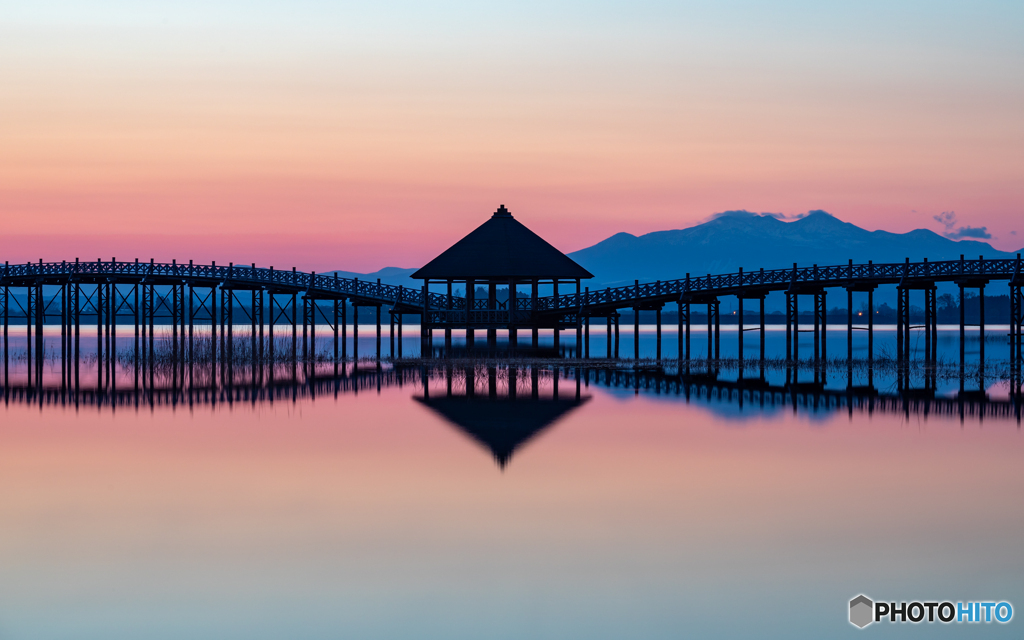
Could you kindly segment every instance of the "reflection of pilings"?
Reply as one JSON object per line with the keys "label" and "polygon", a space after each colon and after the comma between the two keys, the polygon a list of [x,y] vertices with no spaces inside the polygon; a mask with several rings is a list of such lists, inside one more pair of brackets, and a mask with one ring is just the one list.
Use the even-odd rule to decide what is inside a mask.
{"label": "reflection of pilings", "polygon": [[[538,398],[542,373],[551,386],[552,397],[559,397],[559,377],[569,376],[579,394],[580,381],[659,394],[675,395],[687,400],[719,400],[770,407],[799,406],[814,410],[856,409],[871,412],[930,415],[993,417],[1020,419],[1021,395],[1012,393],[1009,401],[989,399],[984,393],[968,392],[956,398],[939,398],[924,394],[881,394],[873,388],[828,389],[809,383],[785,386],[772,386],[757,380],[731,381],[717,380],[704,376],[671,375],[661,370],[598,370],[583,368],[568,370],[530,367],[530,398]],[[222,403],[272,401],[276,399],[314,398],[318,395],[349,393],[419,382],[429,397],[430,380],[436,380],[451,389],[453,377],[451,368],[399,368],[353,370],[342,377],[319,377],[300,383],[290,380],[254,387],[250,385],[191,385],[182,389],[173,378],[168,386],[151,385],[144,389],[108,387],[89,389],[31,384],[23,386],[5,386],[5,395],[10,401],[44,405],[76,404],[117,407],[146,403],[153,407],[170,406],[183,401],[198,405]],[[515,367],[486,367],[488,397],[497,394],[503,380],[507,381],[508,396],[518,396],[519,373]],[[477,367],[464,367],[460,372],[466,395],[474,396]]]}

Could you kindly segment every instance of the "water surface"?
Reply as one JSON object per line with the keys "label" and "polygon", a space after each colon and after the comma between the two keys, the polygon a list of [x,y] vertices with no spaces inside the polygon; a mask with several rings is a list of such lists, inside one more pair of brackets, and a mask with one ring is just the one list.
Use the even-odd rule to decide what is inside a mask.
{"label": "water surface", "polygon": [[587,371],[565,366],[408,368],[363,363],[342,368],[343,377],[255,392],[245,385],[228,393],[180,395],[175,402],[109,402],[98,396],[7,399],[0,428],[0,638],[662,638],[701,637],[819,638],[851,634],[1019,637],[1018,625],[875,625],[861,632],[847,623],[848,600],[861,593],[880,599],[1008,600],[1023,607],[1024,443],[1012,403],[967,404],[962,413],[940,404],[886,400],[886,393],[845,404],[839,395],[762,394],[680,383],[672,371]]}

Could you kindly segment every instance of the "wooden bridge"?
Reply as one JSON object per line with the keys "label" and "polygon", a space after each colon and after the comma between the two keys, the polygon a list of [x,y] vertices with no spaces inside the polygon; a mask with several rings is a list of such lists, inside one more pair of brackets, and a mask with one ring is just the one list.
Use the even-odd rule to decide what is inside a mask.
{"label": "wooden bridge", "polygon": [[[847,297],[847,357],[852,359],[854,323],[853,296],[862,292],[867,298],[867,324],[855,328],[867,330],[869,360],[873,353],[874,317],[873,292],[882,285],[897,287],[897,359],[910,360],[910,329],[924,329],[926,363],[937,359],[936,284],[946,282],[960,286],[960,350],[963,363],[966,326],[963,301],[965,288],[983,291],[992,282],[1007,281],[1011,306],[1010,360],[1021,363],[1024,308],[1020,255],[1015,259],[984,259],[931,262],[875,263],[764,269],[649,283],[582,292],[577,277],[575,293],[539,296],[536,277],[531,284],[511,279],[509,300],[498,302],[491,282],[491,296],[479,300],[451,295],[451,279],[444,294],[429,290],[429,279],[419,290],[374,282],[254,266],[126,261],[5,263],[0,283],[5,364],[11,320],[27,324],[26,351],[41,372],[42,326],[60,322],[62,360],[78,359],[82,319],[91,318],[97,327],[96,355],[110,359],[119,326],[131,325],[135,335],[134,355],[144,361],[153,357],[156,319],[171,326],[173,359],[195,359],[195,327],[210,327],[207,357],[214,361],[234,359],[234,327],[249,325],[252,358],[274,360],[278,337],[291,338],[290,357],[305,362],[310,358],[318,327],[333,334],[335,360],[347,360],[348,307],[352,308],[353,357],[358,357],[358,309],[368,307],[375,309],[377,358],[381,357],[381,309],[390,311],[391,355],[401,358],[403,318],[408,315],[420,316],[421,353],[432,353],[435,329],[444,331],[445,347],[450,350],[452,330],[464,329],[470,346],[474,329],[486,329],[490,344],[499,328],[507,330],[513,349],[521,347],[518,330],[531,330],[534,349],[541,329],[552,329],[557,352],[561,330],[576,330],[575,357],[590,358],[590,319],[605,318],[607,325],[606,358],[619,358],[619,310],[626,308],[634,310],[634,335],[639,335],[639,312],[653,309],[656,317],[656,357],[661,360],[662,308],[675,303],[678,313],[678,360],[691,359],[691,306],[707,306],[707,350],[712,360],[720,357],[720,302],[724,296],[738,299],[739,357],[744,359],[744,332],[757,329],[760,335],[760,359],[764,359],[765,297],[775,291],[786,295],[786,360],[800,360],[798,333],[814,332],[814,359],[827,358],[825,332],[827,328],[826,295],[829,289],[845,290]],[[924,293],[924,324],[913,328],[910,317],[910,292]],[[813,329],[800,328],[799,299],[812,297]],[[745,300],[759,301],[759,324],[745,327]],[[983,303],[979,325],[982,361],[985,356]],[[24,287],[24,306],[11,291]],[[635,339],[633,356],[639,360],[639,339]],[[520,284],[530,289],[530,295],[521,295]]]}

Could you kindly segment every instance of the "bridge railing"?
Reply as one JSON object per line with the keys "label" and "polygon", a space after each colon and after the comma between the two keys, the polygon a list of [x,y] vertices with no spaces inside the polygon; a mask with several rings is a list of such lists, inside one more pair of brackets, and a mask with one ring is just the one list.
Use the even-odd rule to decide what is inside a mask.
{"label": "bridge railing", "polygon": [[[859,281],[899,281],[955,280],[961,278],[1011,278],[1019,269],[1019,259],[978,259],[928,262],[876,263],[817,266],[738,272],[622,286],[577,294],[568,294],[538,298],[536,310],[542,313],[596,306],[614,307],[618,302],[624,306],[645,300],[704,295],[726,295],[745,288],[766,288],[777,289],[783,286],[841,286]],[[529,298],[521,300],[525,308],[532,308],[532,302]]]}
{"label": "bridge railing", "polygon": [[[387,304],[401,304],[421,308],[423,304],[422,291],[411,288],[356,279],[342,278],[331,275],[315,275],[303,272],[232,264],[227,265],[113,261],[78,261],[5,264],[2,274],[3,279],[22,279],[35,277],[137,278],[144,283],[148,277],[162,278],[202,279],[230,289],[231,285],[271,287],[278,286],[314,296],[357,296]],[[442,308],[448,305],[448,296],[430,292],[428,299],[429,307]],[[452,307],[464,307],[464,300],[452,296]]]}
{"label": "bridge railing", "polygon": [[[647,283],[538,298],[535,303],[529,298],[515,298],[517,312],[546,314],[597,306],[622,307],[649,300],[684,300],[687,296],[726,295],[747,288],[779,289],[783,287],[840,286],[857,282],[896,282],[919,280],[955,280],[961,278],[1005,278],[1020,277],[1020,259],[980,259],[974,260],[830,265],[738,272]],[[424,305],[423,292],[416,289],[364,280],[253,266],[229,265],[111,261],[4,264],[4,280],[39,277],[139,278],[140,283],[149,278],[199,278],[230,289],[231,285],[280,287],[315,297],[359,297],[370,303],[403,305],[421,310]],[[426,303],[428,311],[441,310],[466,311],[466,298],[428,292]],[[473,312],[488,310],[488,300],[475,300]],[[506,303],[499,303],[497,310],[507,310]]]}

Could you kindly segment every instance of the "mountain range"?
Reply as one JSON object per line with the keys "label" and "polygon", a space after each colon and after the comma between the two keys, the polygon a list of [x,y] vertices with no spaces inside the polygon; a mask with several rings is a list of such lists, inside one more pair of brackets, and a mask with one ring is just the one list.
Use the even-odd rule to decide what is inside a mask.
{"label": "mountain range", "polygon": [[[618,233],[590,247],[567,254],[596,276],[585,284],[591,289],[650,281],[682,278],[688,273],[695,276],[736,271],[740,267],[751,270],[815,264],[824,265],[844,264],[851,258],[856,262],[901,262],[905,259],[954,260],[960,257],[1013,258],[1017,252],[1000,252],[987,243],[974,240],[951,240],[925,228],[903,233],[866,230],[821,211],[813,211],[798,220],[786,222],[774,216],[741,211],[719,214],[709,221],[684,229],[659,231],[637,236],[627,233]],[[375,273],[363,274],[339,271],[339,276],[381,281],[385,283],[419,287],[420,282],[408,278],[416,269],[389,267]]]}

